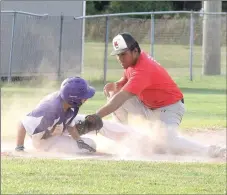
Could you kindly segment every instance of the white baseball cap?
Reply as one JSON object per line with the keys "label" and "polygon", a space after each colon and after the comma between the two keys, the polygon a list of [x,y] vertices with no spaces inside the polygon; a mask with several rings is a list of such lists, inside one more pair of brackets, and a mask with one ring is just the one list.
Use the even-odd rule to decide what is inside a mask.
{"label": "white baseball cap", "polygon": [[132,34],[126,33],[121,33],[114,37],[112,42],[113,46],[113,52],[112,50],[111,55],[117,55],[123,53],[128,50],[132,48],[132,46],[133,46],[137,43],[135,39],[130,35]]}

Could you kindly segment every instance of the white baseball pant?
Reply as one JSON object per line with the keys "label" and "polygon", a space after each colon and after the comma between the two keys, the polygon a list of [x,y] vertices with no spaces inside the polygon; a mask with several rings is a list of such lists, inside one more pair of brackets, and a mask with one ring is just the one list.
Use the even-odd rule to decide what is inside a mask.
{"label": "white baseball pant", "polygon": [[[77,142],[66,132],[61,135],[58,135],[52,136],[46,139],[41,139],[42,135],[43,137],[43,132],[41,133],[39,133],[32,136],[32,140],[33,148],[34,146],[37,150],[41,151],[57,153],[72,154],[79,154],[88,153],[88,150],[78,148]],[[81,137],[82,140],[90,146],[96,149],[96,144],[92,139],[84,137]]]}
{"label": "white baseball pant", "polygon": [[[85,153],[88,152],[86,149],[82,149],[78,148],[77,142],[70,136],[67,130],[66,129],[64,133],[63,131],[63,125],[58,125],[58,127],[52,136],[46,139],[41,139],[43,136],[45,132],[44,131],[36,134],[32,134],[37,126],[37,121],[38,119],[34,117],[29,117],[27,116],[21,120],[22,123],[27,133],[31,138],[31,141],[34,148],[40,151],[51,152],[57,152],[75,154]],[[80,138],[86,143],[92,147],[96,149],[96,145],[94,141],[90,138],[87,138],[83,136]]]}

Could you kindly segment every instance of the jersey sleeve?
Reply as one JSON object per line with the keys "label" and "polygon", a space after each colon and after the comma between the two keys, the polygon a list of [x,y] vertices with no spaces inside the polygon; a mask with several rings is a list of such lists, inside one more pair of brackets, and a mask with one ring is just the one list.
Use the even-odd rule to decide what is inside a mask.
{"label": "jersey sleeve", "polygon": [[132,73],[128,81],[124,87],[122,89],[125,91],[129,92],[133,94],[138,95],[146,88],[151,85],[151,80],[150,75],[149,75],[144,71],[146,70],[139,70],[132,72]]}
{"label": "jersey sleeve", "polygon": [[34,133],[32,134],[36,134],[44,131],[51,131],[56,123],[57,123],[59,119],[55,119],[51,116],[44,116],[40,122],[40,124],[36,127]]}
{"label": "jersey sleeve", "polygon": [[55,120],[55,116],[50,114],[40,115],[38,116],[30,115],[29,114],[21,121],[23,125],[26,130],[27,133],[31,136],[38,133],[44,132],[49,130],[50,131],[58,121],[61,118],[56,118]]}

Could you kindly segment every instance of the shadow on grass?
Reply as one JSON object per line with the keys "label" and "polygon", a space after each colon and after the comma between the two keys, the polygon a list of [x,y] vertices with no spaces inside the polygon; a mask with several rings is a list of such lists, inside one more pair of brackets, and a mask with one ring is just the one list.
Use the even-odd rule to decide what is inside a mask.
{"label": "shadow on grass", "polygon": [[182,93],[189,93],[204,94],[226,94],[226,90],[224,89],[214,89],[198,88],[182,88],[180,89],[184,92]]}

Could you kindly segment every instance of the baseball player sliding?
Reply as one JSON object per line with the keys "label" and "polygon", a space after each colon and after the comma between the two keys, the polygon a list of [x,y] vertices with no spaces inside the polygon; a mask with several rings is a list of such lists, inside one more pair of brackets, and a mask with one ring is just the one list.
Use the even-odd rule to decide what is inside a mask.
{"label": "baseball player sliding", "polygon": [[27,134],[31,137],[33,146],[37,149],[43,151],[51,151],[67,153],[77,153],[96,152],[96,143],[91,139],[87,138],[83,138],[80,136],[88,132],[98,130],[103,126],[102,120],[94,116],[86,116],[83,121],[75,119],[81,105],[88,99],[92,98],[95,93],[95,89],[87,84],[85,80],[79,77],[66,78],[62,83],[60,90],[45,97],[36,108],[26,115],[20,122],[18,128],[17,141],[15,151],[24,151],[24,142],[26,134]]}
{"label": "baseball player sliding", "polygon": [[73,154],[92,153],[96,152],[96,144],[93,139],[82,136],[90,132],[99,131],[101,135],[115,141],[119,141],[134,132],[133,128],[114,121],[104,121],[97,115],[84,115],[78,114],[79,109],[86,100],[92,98],[95,93],[95,89],[87,84],[85,80],[79,77],[66,78],[62,83],[59,91],[50,94],[43,98],[37,106],[20,121],[17,131],[17,141],[15,151],[25,151],[24,142],[26,134],[31,138],[33,147],[39,151],[52,152],[57,152]]}
{"label": "baseball player sliding", "polygon": [[158,62],[141,50],[137,41],[128,33],[121,33],[113,38],[113,50],[112,55],[116,55],[119,62],[124,70],[124,74],[120,80],[116,82],[107,84],[104,88],[104,92],[108,99],[107,103],[97,111],[95,115],[102,118],[110,114],[118,121],[123,124],[128,124],[129,115],[136,115],[141,117],[150,123],[151,129],[155,122],[160,121],[165,127],[165,143],[157,148],[179,153],[180,152],[194,152],[202,154],[207,154],[213,157],[219,157],[226,156],[226,149],[215,146],[206,146],[186,138],[179,135],[177,131],[185,112],[184,99],[182,92],[168,73]]}

